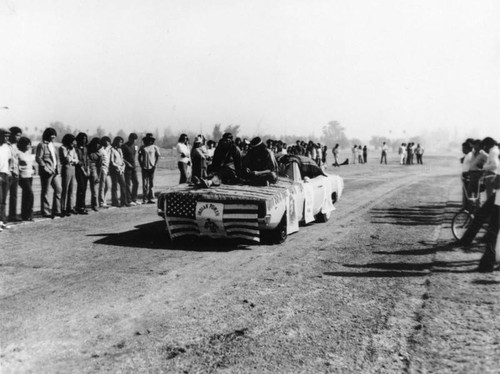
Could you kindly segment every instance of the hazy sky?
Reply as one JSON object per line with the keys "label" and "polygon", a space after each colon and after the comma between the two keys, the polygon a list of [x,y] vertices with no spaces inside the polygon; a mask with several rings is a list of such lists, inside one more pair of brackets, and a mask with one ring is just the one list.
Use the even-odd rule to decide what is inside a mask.
{"label": "hazy sky", "polygon": [[460,132],[473,127],[479,136],[500,134],[500,0],[279,0],[273,1],[195,0],[5,0],[0,4],[0,107],[8,105],[9,110],[0,110],[0,126],[17,125],[42,128],[57,120],[80,129],[94,129],[99,125],[111,131],[137,129],[141,131],[169,127],[174,131],[192,130],[210,133],[215,123],[240,125],[243,133],[250,136],[256,133],[320,135],[322,126],[335,119],[347,128],[347,136],[367,139],[372,135],[413,135],[440,127]]}

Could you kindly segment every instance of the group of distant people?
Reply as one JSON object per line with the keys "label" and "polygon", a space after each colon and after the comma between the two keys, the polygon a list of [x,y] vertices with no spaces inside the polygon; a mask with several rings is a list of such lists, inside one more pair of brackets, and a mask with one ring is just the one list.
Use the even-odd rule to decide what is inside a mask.
{"label": "group of distant people", "polygon": [[398,152],[400,159],[400,165],[410,165],[414,164],[414,158],[417,164],[424,164],[422,159],[424,152],[424,148],[419,144],[415,145],[412,141],[408,143],[402,143],[398,150]]}
{"label": "group of distant people", "polygon": [[[399,160],[400,165],[413,165],[415,162],[415,158],[417,164],[423,164],[423,160],[424,148],[419,144],[415,145],[414,141],[407,143],[403,143],[399,146],[398,150]],[[389,146],[384,141],[381,148],[381,153],[380,164],[387,164],[387,158],[389,151]]]}
{"label": "group of distant people", "polygon": [[352,156],[352,163],[355,164],[364,164],[368,162],[368,149],[366,145],[364,146],[359,145],[355,145],[351,148]]}
{"label": "group of distant people", "polygon": [[[0,130],[0,231],[8,227],[7,222],[33,221],[34,194],[32,186],[36,163],[41,185],[41,217],[55,218],[79,214],[88,214],[86,207],[86,193],[90,190],[92,210],[97,211],[102,208],[108,208],[107,193],[111,190],[111,205],[116,207],[133,206],[141,203],[137,200],[139,183],[136,158],[141,168],[143,190],[142,203],[154,203],[154,178],[156,167],[160,157],[160,152],[151,133],[146,134],[139,148],[136,144],[139,135],[131,133],[126,142],[119,135],[112,140],[106,136],[101,138],[95,137],[88,141],[87,134],[81,132],[76,135],[68,134],[63,135],[59,148],[54,143],[58,134],[54,128],[46,128],[42,135],[42,140],[37,146],[33,157],[31,140],[23,135],[22,130],[18,126]],[[21,219],[17,214],[18,187],[22,189],[21,204]],[[7,217],[6,204],[9,195],[9,211]],[[53,193],[53,199],[49,201],[50,189]]]}
{"label": "group of distant people", "polygon": [[459,246],[469,246],[476,236],[485,222],[489,223],[487,232],[483,240],[486,244],[486,249],[481,259],[477,270],[481,272],[491,272],[495,270],[496,258],[496,248],[499,232],[500,208],[500,153],[498,144],[492,137],[487,137],[482,140],[469,138],[462,145],[462,151],[464,155],[461,159],[462,169],[462,179],[464,187],[464,192],[463,201],[465,209],[471,209],[469,204],[471,199],[477,198],[483,185],[486,196],[486,200],[482,206],[474,208],[474,217],[470,225],[461,239],[453,244]]}

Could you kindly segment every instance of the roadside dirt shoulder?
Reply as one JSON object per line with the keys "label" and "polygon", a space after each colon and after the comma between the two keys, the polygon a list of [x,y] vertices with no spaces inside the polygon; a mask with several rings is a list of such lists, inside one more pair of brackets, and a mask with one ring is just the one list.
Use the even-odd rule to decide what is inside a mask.
{"label": "roadside dirt shoulder", "polygon": [[[484,245],[478,240],[470,250],[456,248],[451,251],[445,246],[454,240],[451,231],[451,221],[453,214],[459,210],[461,198],[460,189],[452,188],[449,194],[445,217],[436,246],[436,253],[425,299],[418,317],[421,325],[412,342],[412,360],[409,368],[411,373],[431,372],[448,373],[498,373],[500,368],[500,276],[498,272],[486,274],[476,272],[475,269],[484,250]],[[481,238],[484,232],[480,232],[477,239]]]}

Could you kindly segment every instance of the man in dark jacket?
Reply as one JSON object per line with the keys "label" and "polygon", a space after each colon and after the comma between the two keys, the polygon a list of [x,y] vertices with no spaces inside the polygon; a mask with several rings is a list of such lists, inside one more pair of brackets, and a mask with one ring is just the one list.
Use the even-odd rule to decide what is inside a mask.
{"label": "man in dark jacket", "polygon": [[259,137],[255,137],[250,143],[250,148],[243,161],[243,175],[250,185],[263,186],[276,183],[277,181],[277,177],[278,167],[277,162],[272,151],[266,147],[266,146]]}
{"label": "man in dark jacket", "polygon": [[75,208],[78,214],[88,214],[86,207],[86,191],[88,183],[89,175],[89,162],[87,145],[88,141],[88,138],[86,134],[81,131],[76,137],[77,144],[76,151],[78,158],[78,163],[75,168],[75,173],[77,185],[76,202],[76,206]]}

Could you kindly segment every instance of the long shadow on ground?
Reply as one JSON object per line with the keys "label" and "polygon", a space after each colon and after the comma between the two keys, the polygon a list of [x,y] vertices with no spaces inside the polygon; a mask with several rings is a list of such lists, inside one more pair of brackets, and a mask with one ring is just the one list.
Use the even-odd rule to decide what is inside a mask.
{"label": "long shadow on ground", "polygon": [[[323,274],[328,276],[357,277],[412,277],[427,276],[431,273],[467,273],[474,272],[469,266],[478,265],[478,260],[470,260],[466,261],[457,261],[445,262],[439,261],[435,262],[413,263],[402,262],[390,263],[385,263],[381,262],[377,263],[359,264],[345,264],[342,266],[353,269],[374,269],[364,272],[348,272],[344,271],[336,272],[324,272]],[[468,267],[466,270],[462,268]]]}
{"label": "long shadow on ground", "polygon": [[[343,264],[346,269],[360,269],[356,271],[324,272],[322,275],[340,277],[369,277],[373,278],[382,277],[418,277],[427,276],[433,273],[468,273],[475,272],[474,267],[478,264],[477,260],[458,261],[402,262],[376,262],[364,264]],[[422,205],[404,208],[374,208],[370,210],[372,223],[377,224],[406,225],[411,226],[426,225],[435,226],[440,225],[448,218],[444,208],[449,208],[450,204],[436,204],[434,205]],[[423,256],[432,255],[440,251],[451,251],[455,248],[453,242],[437,245],[433,242],[422,241],[413,244],[407,243],[413,248],[391,251],[374,251],[373,254],[407,256]],[[456,202],[455,207],[459,208],[460,204]]]}
{"label": "long shadow on ground", "polygon": [[372,223],[379,224],[409,225],[413,226],[418,225],[437,225],[441,223],[443,219],[443,210],[445,206],[444,204],[437,204],[435,205],[423,205],[405,208],[374,208],[370,210],[372,221]]}
{"label": "long shadow on ground", "polygon": [[219,252],[229,252],[235,250],[246,250],[251,245],[255,245],[255,243],[242,243],[241,241],[229,240],[212,240],[205,238],[201,239],[196,237],[176,240],[177,241],[170,241],[165,229],[165,224],[163,220],[159,220],[151,223],[135,226],[135,230],[117,233],[102,233],[89,235],[89,236],[102,237],[93,243],[97,244],[135,248],[153,249],[162,250],[177,250],[202,252],[206,251]]}

